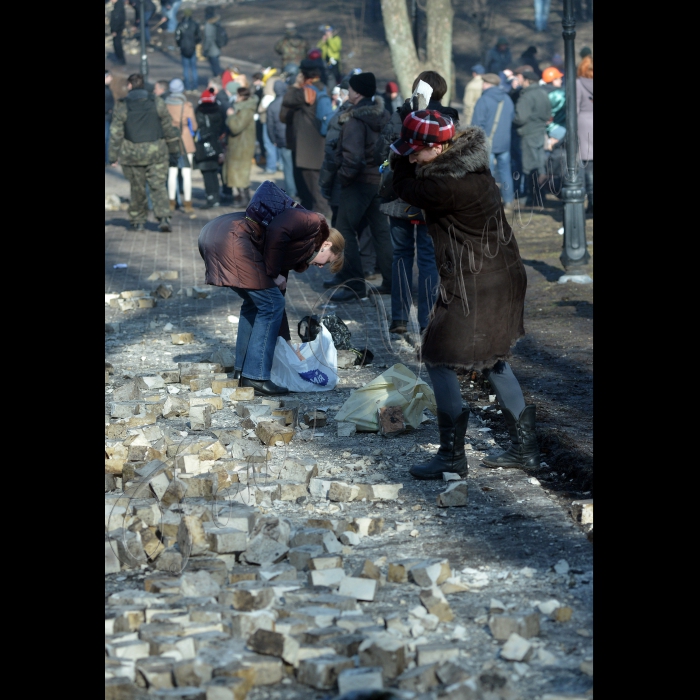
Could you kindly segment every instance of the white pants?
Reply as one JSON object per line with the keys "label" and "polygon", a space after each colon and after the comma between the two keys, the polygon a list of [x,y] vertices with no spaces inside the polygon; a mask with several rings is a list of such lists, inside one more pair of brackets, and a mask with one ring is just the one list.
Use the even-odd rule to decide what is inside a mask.
{"label": "white pants", "polygon": [[[188,202],[192,200],[192,167],[181,169],[182,174],[184,195],[184,201]],[[168,174],[168,192],[170,200],[176,200],[177,193],[178,167],[169,167]],[[189,153],[187,155],[191,167],[193,163],[193,154]]]}

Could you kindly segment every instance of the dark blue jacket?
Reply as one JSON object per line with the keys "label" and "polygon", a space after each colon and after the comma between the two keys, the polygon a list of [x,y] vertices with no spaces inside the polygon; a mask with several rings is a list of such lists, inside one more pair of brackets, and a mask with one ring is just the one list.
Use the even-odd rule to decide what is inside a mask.
{"label": "dark blue jacket", "polygon": [[504,102],[496,129],[493,137],[491,149],[492,153],[510,152],[511,142],[511,127],[515,111],[513,101],[500,87],[495,86],[484,91],[475,106],[472,118],[472,125],[483,127],[487,137],[490,137],[499,103]]}

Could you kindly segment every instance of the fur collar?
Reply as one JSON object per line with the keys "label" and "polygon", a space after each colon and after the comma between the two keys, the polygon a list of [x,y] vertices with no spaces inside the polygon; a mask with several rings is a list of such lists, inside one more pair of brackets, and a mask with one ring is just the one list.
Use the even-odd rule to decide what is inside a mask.
{"label": "fur collar", "polygon": [[341,113],[338,120],[340,125],[343,125],[349,118],[358,118],[367,121],[372,121],[381,117],[386,110],[384,104],[377,99],[373,104],[350,108],[342,113]]}
{"label": "fur collar", "polygon": [[451,147],[428,164],[416,166],[416,178],[450,177],[460,179],[468,173],[482,170],[488,167],[489,148],[484,130],[477,126],[468,126],[462,131],[456,133]]}

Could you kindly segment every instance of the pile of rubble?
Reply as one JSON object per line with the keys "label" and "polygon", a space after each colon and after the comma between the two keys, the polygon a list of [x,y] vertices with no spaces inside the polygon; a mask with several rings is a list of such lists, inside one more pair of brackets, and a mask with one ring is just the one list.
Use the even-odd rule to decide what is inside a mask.
{"label": "pile of rubble", "polygon": [[[210,700],[241,700],[261,687],[280,684],[291,697],[308,697],[312,690],[344,692],[392,687],[403,698],[516,698],[514,679],[526,673],[530,662],[544,667],[557,661],[539,637],[541,624],[567,623],[573,610],[553,599],[524,610],[495,600],[473,620],[459,619],[453,601],[484,586],[485,573],[470,568],[455,571],[446,558],[392,556],[392,538],[403,531],[418,537],[413,521],[404,519],[402,484],[381,481],[382,449],[367,457],[338,450],[338,461],[330,466],[294,453],[295,442],[308,445],[331,424],[325,410],[304,410],[298,399],[257,399],[228,374],[232,360],[222,352],[220,362],[188,363],[114,384],[111,366],[106,366],[105,475],[105,573],[139,587],[125,587],[108,596],[105,610],[106,698],[171,697]],[[463,644],[470,635],[482,635],[500,646],[499,659],[474,666]],[[438,506],[466,506],[467,483],[450,474],[446,491],[438,495]]]}

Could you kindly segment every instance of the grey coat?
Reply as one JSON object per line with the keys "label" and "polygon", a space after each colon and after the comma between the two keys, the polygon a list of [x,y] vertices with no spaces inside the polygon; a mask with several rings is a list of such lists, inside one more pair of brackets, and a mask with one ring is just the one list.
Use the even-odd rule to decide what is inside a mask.
{"label": "grey coat", "polygon": [[204,26],[202,48],[203,54],[208,57],[220,57],[221,51],[216,42],[216,25],[218,21],[218,18],[212,18],[206,22]]}
{"label": "grey coat", "polygon": [[579,145],[582,161],[593,160],[593,78],[577,78],[576,84]]}

